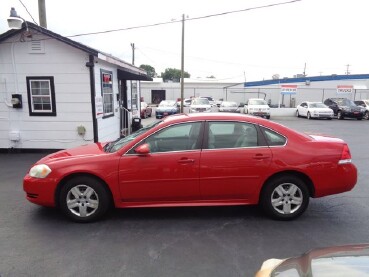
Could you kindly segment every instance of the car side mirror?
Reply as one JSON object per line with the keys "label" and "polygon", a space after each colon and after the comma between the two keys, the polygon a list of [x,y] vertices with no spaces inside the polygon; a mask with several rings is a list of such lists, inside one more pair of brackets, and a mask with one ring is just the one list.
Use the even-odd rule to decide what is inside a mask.
{"label": "car side mirror", "polygon": [[134,152],[140,155],[146,155],[150,153],[150,148],[148,144],[146,143],[144,144],[143,144],[134,149]]}

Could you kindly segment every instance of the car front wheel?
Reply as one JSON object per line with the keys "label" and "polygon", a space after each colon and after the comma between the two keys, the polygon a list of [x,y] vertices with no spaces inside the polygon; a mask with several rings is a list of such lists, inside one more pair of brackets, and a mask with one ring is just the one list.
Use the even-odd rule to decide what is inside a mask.
{"label": "car front wheel", "polygon": [[337,114],[337,118],[339,119],[343,119],[343,116],[341,111],[338,111]]}
{"label": "car front wheel", "polygon": [[73,178],[66,183],[61,189],[59,196],[59,205],[62,212],[68,217],[74,221],[79,222],[92,222],[102,217],[109,209],[111,201],[109,193],[103,184],[98,180],[89,176],[82,176]]}
{"label": "car front wheel", "polygon": [[296,112],[296,117],[300,117],[299,111],[297,109]]}
{"label": "car front wheel", "polygon": [[311,120],[309,119],[311,119],[311,115],[309,111],[307,114],[307,119]]}
{"label": "car front wheel", "polygon": [[368,111],[366,112],[365,113],[363,118],[366,120],[368,120],[369,118],[369,112]]}
{"label": "car front wheel", "polygon": [[296,218],[304,212],[308,206],[309,200],[309,193],[306,184],[298,177],[291,175],[285,175],[274,178],[267,183],[262,191],[260,204],[266,213],[271,217],[278,220],[291,220]]}

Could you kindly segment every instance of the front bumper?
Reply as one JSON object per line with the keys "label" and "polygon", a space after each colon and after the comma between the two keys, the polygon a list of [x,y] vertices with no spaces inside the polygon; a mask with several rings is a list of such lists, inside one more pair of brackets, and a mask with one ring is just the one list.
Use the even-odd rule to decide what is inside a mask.
{"label": "front bumper", "polygon": [[55,192],[57,185],[57,180],[50,178],[42,178],[44,179],[30,177],[27,173],[23,180],[23,189],[26,193],[26,199],[31,202],[38,205],[52,207],[56,207],[55,200]]}
{"label": "front bumper", "polygon": [[156,111],[156,118],[162,118],[166,116],[175,114],[178,112],[174,111]]}

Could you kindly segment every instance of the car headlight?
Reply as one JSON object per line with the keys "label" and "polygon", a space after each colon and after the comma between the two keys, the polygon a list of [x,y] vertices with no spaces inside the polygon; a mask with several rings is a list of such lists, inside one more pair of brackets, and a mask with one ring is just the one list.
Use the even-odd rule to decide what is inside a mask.
{"label": "car headlight", "polygon": [[34,166],[30,169],[29,174],[31,177],[38,178],[45,178],[51,173],[51,169],[46,165],[44,164],[39,164]]}

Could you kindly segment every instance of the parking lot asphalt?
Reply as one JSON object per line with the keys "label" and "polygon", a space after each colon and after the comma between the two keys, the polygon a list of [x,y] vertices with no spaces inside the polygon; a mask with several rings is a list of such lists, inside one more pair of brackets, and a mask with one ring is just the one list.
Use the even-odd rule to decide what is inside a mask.
{"label": "parking lot asphalt", "polygon": [[[273,221],[263,215],[256,206],[238,207],[130,209],[112,211],[105,220],[89,224],[79,224],[68,221],[57,210],[39,207],[28,202],[22,189],[22,180],[31,165],[45,154],[41,153],[28,154],[24,153],[0,154],[0,276],[198,276],[253,276],[266,258],[283,258],[298,255],[313,248],[337,245],[369,242],[369,194],[368,183],[369,149],[368,145],[369,129],[369,121],[345,120],[311,120],[291,118],[272,118],[277,122],[304,132],[329,135],[339,137],[348,142],[353,157],[353,161],[358,168],[359,176],[357,186],[350,192],[312,200],[305,214],[297,220],[289,222]],[[144,119],[144,124],[154,119]]]}

